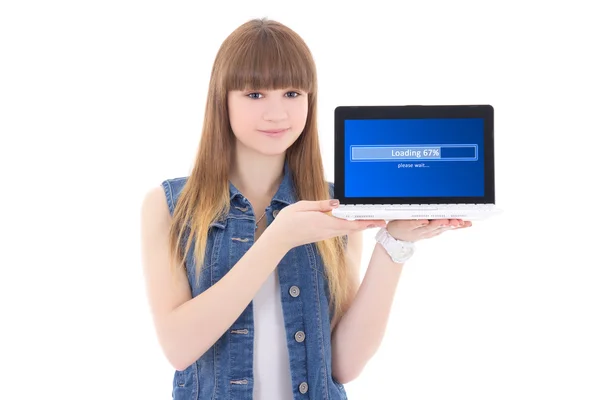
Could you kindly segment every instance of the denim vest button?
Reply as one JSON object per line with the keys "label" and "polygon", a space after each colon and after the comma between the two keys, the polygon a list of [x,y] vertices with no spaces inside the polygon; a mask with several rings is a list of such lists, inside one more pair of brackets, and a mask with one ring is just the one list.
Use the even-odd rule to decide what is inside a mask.
{"label": "denim vest button", "polygon": [[279,212],[279,210],[274,210],[273,212],[273,216],[274,218],[277,217],[277,216]]}
{"label": "denim vest button", "polygon": [[289,294],[293,297],[298,297],[300,293],[300,289],[296,286],[294,284],[289,290]]}
{"label": "denim vest button", "polygon": [[295,340],[298,342],[303,342],[305,339],[305,333],[302,331],[297,331],[295,335]]}
{"label": "denim vest button", "polygon": [[303,394],[307,393],[308,389],[308,384],[306,382],[302,382],[299,386],[299,390],[301,394]]}

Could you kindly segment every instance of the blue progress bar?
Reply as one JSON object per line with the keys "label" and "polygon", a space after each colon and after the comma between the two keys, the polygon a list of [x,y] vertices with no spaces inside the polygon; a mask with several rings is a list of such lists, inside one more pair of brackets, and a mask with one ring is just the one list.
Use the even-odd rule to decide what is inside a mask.
{"label": "blue progress bar", "polygon": [[351,161],[374,162],[415,161],[476,161],[478,158],[478,145],[474,144],[447,145],[420,145],[398,146],[350,146],[350,151]]}

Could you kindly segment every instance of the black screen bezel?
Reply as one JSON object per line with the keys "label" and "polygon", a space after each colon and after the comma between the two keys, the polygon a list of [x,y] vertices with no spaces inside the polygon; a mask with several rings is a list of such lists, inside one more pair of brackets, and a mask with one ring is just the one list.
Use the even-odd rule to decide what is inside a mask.
{"label": "black screen bezel", "polygon": [[[490,105],[422,105],[420,106],[339,106],[335,108],[334,117],[335,128],[334,184],[334,196],[343,204],[425,204],[448,203],[466,204],[495,203],[494,142],[494,108]],[[423,119],[425,118],[482,118],[484,122],[484,136],[483,140],[484,154],[484,196],[470,197],[345,197],[345,120],[362,119]]]}

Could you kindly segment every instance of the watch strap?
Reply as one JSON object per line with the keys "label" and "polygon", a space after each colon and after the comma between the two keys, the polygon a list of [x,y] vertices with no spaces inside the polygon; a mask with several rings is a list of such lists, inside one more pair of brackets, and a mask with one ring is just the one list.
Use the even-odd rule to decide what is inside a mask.
{"label": "watch strap", "polygon": [[[403,263],[409,259],[414,252],[414,243],[397,239],[396,239],[388,232],[386,228],[381,228],[376,235],[376,241],[381,244],[393,261],[397,263]],[[398,249],[402,249],[404,254],[401,256],[395,256],[396,251],[394,251]]]}

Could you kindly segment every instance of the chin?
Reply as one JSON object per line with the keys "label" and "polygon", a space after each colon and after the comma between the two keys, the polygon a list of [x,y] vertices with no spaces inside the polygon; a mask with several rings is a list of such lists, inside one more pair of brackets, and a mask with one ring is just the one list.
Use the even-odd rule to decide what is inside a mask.
{"label": "chin", "polygon": [[251,149],[258,153],[265,156],[279,156],[285,154],[287,150],[290,147],[276,146],[272,146],[268,148],[253,148]]}
{"label": "chin", "polygon": [[293,140],[285,141],[277,140],[270,143],[266,142],[266,144],[264,140],[253,140],[250,144],[241,142],[243,146],[250,150],[265,156],[278,156],[286,153],[286,152],[293,144],[297,138],[296,136]]}

